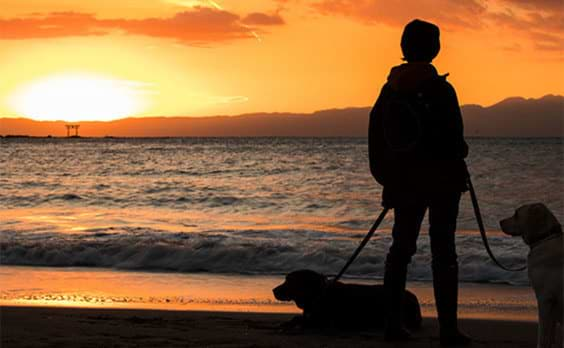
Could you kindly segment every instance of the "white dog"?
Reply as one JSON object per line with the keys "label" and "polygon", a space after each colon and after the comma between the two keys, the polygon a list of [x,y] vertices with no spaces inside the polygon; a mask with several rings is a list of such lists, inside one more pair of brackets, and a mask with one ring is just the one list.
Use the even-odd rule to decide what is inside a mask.
{"label": "white dog", "polygon": [[537,203],[519,207],[513,216],[499,222],[504,233],[514,236],[521,236],[530,249],[528,257],[528,275],[537,299],[539,320],[537,344],[538,348],[548,348],[559,343],[558,347],[562,347],[562,326],[558,327],[558,323],[563,324],[563,246],[562,227],[554,216],[544,204]]}

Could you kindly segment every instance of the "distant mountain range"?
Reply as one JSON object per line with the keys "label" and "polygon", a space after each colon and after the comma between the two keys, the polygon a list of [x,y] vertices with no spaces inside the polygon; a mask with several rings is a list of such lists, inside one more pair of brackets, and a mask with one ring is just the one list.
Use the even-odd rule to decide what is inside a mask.
{"label": "distant mountain range", "polygon": [[[282,113],[257,113],[234,116],[188,117],[157,117],[129,118],[107,122],[80,122],[80,135],[92,137],[112,136],[117,137],[170,137],[193,136],[205,137],[210,136],[307,136],[330,137],[336,136],[353,137],[366,137],[370,107],[359,108],[334,109],[319,111],[308,114]],[[466,136],[537,137],[564,137],[564,96],[548,95],[538,99],[527,99],[519,97],[509,98],[491,106],[467,105],[461,106],[465,125]],[[0,118],[0,135],[59,136],[66,136],[65,121],[47,121],[43,122],[20,118]]]}

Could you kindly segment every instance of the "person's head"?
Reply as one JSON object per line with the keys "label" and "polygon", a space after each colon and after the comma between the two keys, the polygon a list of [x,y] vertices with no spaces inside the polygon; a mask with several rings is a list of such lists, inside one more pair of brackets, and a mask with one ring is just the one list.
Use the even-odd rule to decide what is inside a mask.
{"label": "person's head", "polygon": [[402,59],[411,62],[418,62],[429,63],[436,57],[440,50],[440,29],[434,24],[417,19],[415,19],[406,25],[403,32],[401,40],[401,46],[404,57]]}

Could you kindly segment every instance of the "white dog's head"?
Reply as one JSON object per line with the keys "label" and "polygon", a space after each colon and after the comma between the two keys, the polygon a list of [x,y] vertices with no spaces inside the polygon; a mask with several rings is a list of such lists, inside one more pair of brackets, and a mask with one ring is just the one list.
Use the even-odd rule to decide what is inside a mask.
{"label": "white dog's head", "polygon": [[543,203],[535,203],[533,204],[525,205],[518,208],[515,212],[513,216],[500,221],[500,225],[503,232],[512,236],[521,236],[527,245],[531,245],[538,241],[543,239],[554,233],[562,233],[562,229],[560,224],[556,218],[548,208]]}

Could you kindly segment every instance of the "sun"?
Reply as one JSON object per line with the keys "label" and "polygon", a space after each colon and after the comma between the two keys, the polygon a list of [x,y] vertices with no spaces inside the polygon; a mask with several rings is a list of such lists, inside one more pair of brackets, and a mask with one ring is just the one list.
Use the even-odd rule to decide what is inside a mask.
{"label": "sun", "polygon": [[15,91],[9,101],[11,108],[22,116],[41,121],[49,121],[60,120],[69,122],[86,121],[108,121],[135,115],[145,110],[148,104],[147,96],[149,84],[141,82],[117,79],[98,75],[82,73],[65,73],[44,77],[27,83]]}

